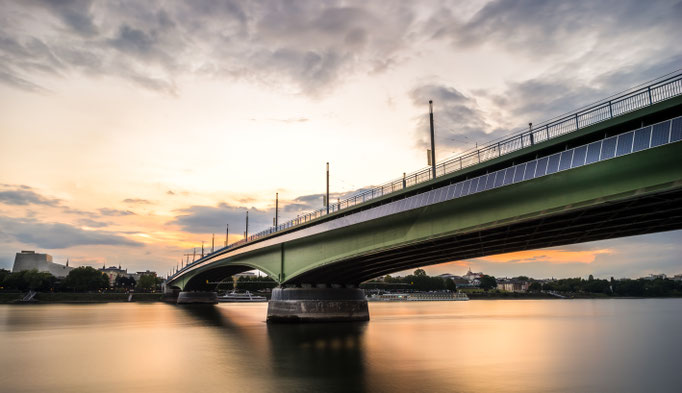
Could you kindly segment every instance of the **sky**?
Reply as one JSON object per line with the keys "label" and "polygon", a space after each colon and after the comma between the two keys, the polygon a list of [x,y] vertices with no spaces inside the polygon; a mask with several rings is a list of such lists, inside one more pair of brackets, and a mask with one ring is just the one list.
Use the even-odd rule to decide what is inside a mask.
{"label": "sky", "polygon": [[[225,242],[225,224],[230,224],[229,243],[242,239],[247,209],[253,234],[273,223],[275,193],[279,193],[281,221],[322,207],[326,162],[331,163],[330,190],[334,199],[425,167],[429,139],[428,100],[434,100],[437,161],[510,133],[681,68],[682,1],[607,0],[566,2],[530,0],[490,1],[168,1],[0,1],[0,268],[11,268],[16,251],[31,250],[52,254],[56,262],[79,266],[119,265],[132,271],[151,269],[164,275],[195,247]],[[682,274],[682,230],[664,233],[486,257],[428,267],[428,274],[464,274],[468,268],[497,276],[568,277],[638,277],[653,273]]]}

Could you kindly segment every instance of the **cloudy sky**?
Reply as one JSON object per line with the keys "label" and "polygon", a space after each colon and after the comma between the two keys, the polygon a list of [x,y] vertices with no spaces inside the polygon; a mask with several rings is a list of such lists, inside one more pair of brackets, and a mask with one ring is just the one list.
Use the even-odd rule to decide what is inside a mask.
{"label": "cloudy sky", "polygon": [[[57,262],[84,265],[119,264],[132,270],[154,269],[163,274],[180,261],[182,255],[218,233],[216,243],[223,244],[225,223],[230,223],[230,243],[242,238],[245,210],[250,210],[250,233],[266,228],[273,218],[275,192],[279,193],[283,219],[321,207],[325,162],[331,162],[331,191],[338,197],[424,167],[428,137],[427,116],[429,98],[435,102],[438,161],[532,123],[540,122],[682,67],[681,26],[682,2],[629,0],[581,1],[291,1],[4,1],[0,3],[0,268],[10,268],[16,251],[32,249],[52,254]],[[537,277],[602,276],[639,276],[655,272],[682,273],[682,231],[496,256],[430,267],[429,273],[465,273],[467,266],[499,276],[524,274]]]}

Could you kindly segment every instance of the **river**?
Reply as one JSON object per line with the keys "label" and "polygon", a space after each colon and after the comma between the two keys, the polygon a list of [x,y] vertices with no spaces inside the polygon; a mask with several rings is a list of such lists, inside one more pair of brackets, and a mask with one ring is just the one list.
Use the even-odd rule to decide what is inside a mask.
{"label": "river", "polygon": [[455,302],[370,303],[370,323],[295,325],[266,325],[266,304],[225,304],[203,307],[183,307],[157,303],[121,303],[74,305],[0,305],[0,392],[19,392],[373,392],[679,392],[682,385],[682,299],[613,299],[605,300],[499,300]]}

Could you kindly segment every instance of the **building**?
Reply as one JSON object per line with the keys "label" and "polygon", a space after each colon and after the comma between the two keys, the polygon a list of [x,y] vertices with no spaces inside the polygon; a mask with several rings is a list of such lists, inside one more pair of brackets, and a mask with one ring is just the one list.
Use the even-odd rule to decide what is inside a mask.
{"label": "building", "polygon": [[508,279],[506,280],[498,280],[496,288],[501,291],[514,292],[527,292],[531,282],[526,281],[512,280]]}
{"label": "building", "polygon": [[131,276],[127,273],[127,269],[122,269],[120,265],[118,267],[114,266],[108,267],[104,266],[98,270],[103,273],[104,273],[109,277],[110,285],[113,286],[117,277],[121,276],[128,278]]}
{"label": "building", "polygon": [[129,277],[133,278],[136,282],[139,281],[140,277],[144,275],[150,275],[154,277],[157,277],[157,273],[153,271],[147,270],[145,271],[133,273],[129,273],[128,276]]}
{"label": "building", "polygon": [[62,278],[67,276],[68,274],[73,268],[68,266],[68,259],[65,265],[54,263],[51,255],[47,254],[40,254],[33,251],[28,251],[24,250],[16,254],[12,272],[17,272],[29,270],[36,270],[40,272],[46,272],[50,273],[56,277]]}
{"label": "building", "polygon": [[473,283],[475,280],[479,280],[484,274],[481,272],[475,273],[470,270],[470,267],[468,271],[462,278],[463,278],[467,280],[471,283]]}
{"label": "building", "polygon": [[647,280],[665,279],[667,278],[666,274],[650,274],[649,276],[645,277],[643,278]]}

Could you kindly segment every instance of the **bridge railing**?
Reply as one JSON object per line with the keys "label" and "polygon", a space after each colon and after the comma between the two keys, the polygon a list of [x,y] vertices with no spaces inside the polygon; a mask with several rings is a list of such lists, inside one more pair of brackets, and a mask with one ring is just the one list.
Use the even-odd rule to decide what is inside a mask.
{"label": "bridge railing", "polygon": [[[468,151],[437,164],[436,169],[436,178],[472,166],[575,131],[655,104],[682,94],[682,73],[676,75],[636,89],[612,98],[607,99],[559,118],[540,123],[531,129]],[[433,174],[429,167],[404,175],[403,177],[356,194],[335,203],[330,203],[329,213],[333,213],[412,186],[431,180]],[[326,207],[302,215],[278,225],[251,235],[246,238],[215,251],[214,253],[241,245],[289,228],[304,224],[328,214]],[[211,255],[210,254],[178,270],[174,275]]]}
{"label": "bridge railing", "polygon": [[[682,94],[682,73],[600,102],[559,118],[541,123],[531,129],[467,152],[443,161],[436,166],[436,177],[452,173],[472,166],[572,132],[657,103]],[[382,185],[356,194],[336,203],[330,203],[329,213],[333,213],[388,194],[431,180],[432,176],[431,168],[425,168]],[[311,221],[327,214],[326,207],[303,215],[280,225],[250,236],[248,240],[253,240],[272,233]]]}

